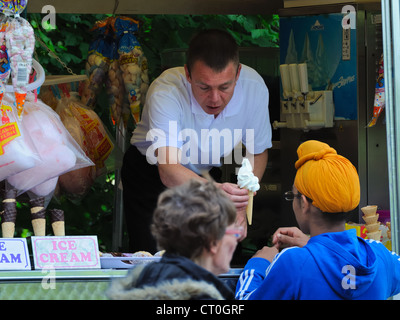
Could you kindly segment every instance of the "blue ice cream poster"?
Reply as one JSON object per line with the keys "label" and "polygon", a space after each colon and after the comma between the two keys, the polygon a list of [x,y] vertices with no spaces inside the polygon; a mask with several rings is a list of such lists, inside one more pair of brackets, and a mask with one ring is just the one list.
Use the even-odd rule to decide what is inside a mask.
{"label": "blue ice cream poster", "polygon": [[353,120],[357,119],[357,67],[356,29],[347,29],[344,34],[342,26],[343,14],[333,14],[306,16],[284,17],[280,18],[280,64],[302,63],[307,62],[308,79],[313,91],[326,90],[333,90],[333,97],[335,109],[335,120]]}

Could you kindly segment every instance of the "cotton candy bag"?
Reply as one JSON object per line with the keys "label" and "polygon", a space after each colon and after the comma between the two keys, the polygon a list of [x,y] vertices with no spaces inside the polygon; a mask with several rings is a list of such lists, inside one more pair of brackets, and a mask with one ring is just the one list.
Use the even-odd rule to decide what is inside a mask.
{"label": "cotton candy bag", "polygon": [[0,181],[4,180],[8,177],[36,166],[40,164],[42,161],[36,148],[25,128],[21,124],[20,120],[18,118],[16,109],[13,102],[13,97],[10,93],[5,95],[9,98],[3,100],[3,103],[0,107],[1,116],[0,123]]}
{"label": "cotton candy bag", "polygon": [[29,134],[43,162],[31,168],[6,178],[8,183],[18,190],[18,195],[30,190],[38,196],[45,196],[54,191],[59,176],[64,173],[84,167],[93,165],[93,163],[85,154],[69,133],[65,128],[56,112],[39,100],[36,102],[32,102],[33,95],[29,95],[30,99],[25,104],[22,121],[22,126]]}

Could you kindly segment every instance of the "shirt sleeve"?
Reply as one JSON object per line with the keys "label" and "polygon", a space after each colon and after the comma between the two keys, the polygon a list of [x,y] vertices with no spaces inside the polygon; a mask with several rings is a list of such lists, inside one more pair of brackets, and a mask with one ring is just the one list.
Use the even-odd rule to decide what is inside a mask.
{"label": "shirt sleeve", "polygon": [[260,287],[261,284],[265,278],[267,268],[271,264],[268,260],[261,258],[253,258],[249,260],[240,276],[237,284],[235,298],[239,300],[247,300],[255,290]]}
{"label": "shirt sleeve", "polygon": [[250,259],[239,279],[236,290],[235,298],[243,300],[273,300],[294,299],[297,291],[298,284],[297,281],[298,275],[293,267],[295,263],[297,255],[295,251],[296,247],[291,247],[281,251],[280,253],[276,255],[272,263],[262,258],[254,258]]}
{"label": "shirt sleeve", "polygon": [[151,141],[159,147],[164,147],[168,146],[180,148],[182,147],[182,141],[180,141],[178,133],[181,131],[180,125],[181,111],[180,113],[181,107],[178,101],[172,98],[162,91],[163,92],[155,93],[145,102],[149,105],[149,130],[147,134],[147,139]]}
{"label": "shirt sleeve", "polygon": [[245,145],[248,152],[254,154],[260,154],[268,148],[272,148],[272,131],[269,114],[269,92],[267,86],[263,83],[258,82],[257,85],[252,86],[252,91],[248,93],[248,97],[252,97],[251,102],[253,110],[252,115],[249,119],[243,137],[243,144]]}

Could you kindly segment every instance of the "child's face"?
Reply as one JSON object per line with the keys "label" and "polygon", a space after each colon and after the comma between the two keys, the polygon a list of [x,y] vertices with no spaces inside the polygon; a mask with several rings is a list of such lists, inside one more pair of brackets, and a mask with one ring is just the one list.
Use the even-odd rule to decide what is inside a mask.
{"label": "child's face", "polygon": [[[305,214],[302,202],[304,201],[303,197],[297,197],[295,196],[292,204],[293,210],[295,214],[296,220],[298,224],[300,229],[305,233],[309,233],[308,220],[308,216]],[[292,190],[293,194],[297,195],[299,192],[295,186],[293,184]]]}

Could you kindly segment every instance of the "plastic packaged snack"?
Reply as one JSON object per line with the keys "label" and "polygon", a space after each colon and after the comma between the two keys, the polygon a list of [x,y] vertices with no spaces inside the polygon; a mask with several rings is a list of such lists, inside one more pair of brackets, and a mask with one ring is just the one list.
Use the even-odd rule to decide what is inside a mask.
{"label": "plastic packaged snack", "polygon": [[375,88],[375,94],[374,101],[373,116],[367,126],[372,127],[376,125],[377,121],[385,106],[385,94],[384,73],[383,59],[383,55],[382,53],[379,63],[379,68],[378,75]]}
{"label": "plastic packaged snack", "polygon": [[[28,132],[42,160],[40,164],[11,176],[7,178],[7,182],[17,189],[19,194],[34,189],[37,196],[44,196],[55,189],[56,180],[61,174],[84,167],[93,165],[93,163],[85,154],[63,125],[58,115],[49,107],[40,101],[36,103],[29,100],[25,105],[22,123],[23,128]],[[41,185],[45,182],[45,186]]]}
{"label": "plastic packaged snack", "polygon": [[61,99],[56,109],[64,125],[71,135],[94,164],[94,166],[82,168],[64,174],[59,177],[59,184],[61,191],[71,196],[80,197],[86,194],[95,180],[95,178],[108,171],[106,163],[107,160],[114,149],[114,144],[102,122],[95,112],[88,108],[78,101],[77,97],[72,93],[70,98],[65,97]]}
{"label": "plastic packaged snack", "polygon": [[35,45],[35,38],[33,29],[29,22],[21,17],[17,17],[10,20],[6,32],[6,40],[8,53],[10,60],[12,81],[14,89],[16,107],[17,105],[18,116],[21,117],[27,93],[27,86],[29,82],[29,78],[32,68],[32,57]]}
{"label": "plastic packaged snack", "polygon": [[11,15],[18,15],[22,13],[26,7],[28,1],[26,0],[7,0],[5,1],[0,1],[0,12],[3,12],[4,14]]}
{"label": "plastic packaged snack", "polygon": [[98,21],[92,30],[94,33],[94,39],[90,45],[86,67],[86,72],[89,79],[86,83],[86,85],[83,90],[82,98],[82,102],[87,106],[94,109],[96,105],[97,97],[104,84],[110,63],[113,57],[114,43],[112,31],[106,21]]}
{"label": "plastic packaged snack", "polygon": [[0,107],[1,116],[0,125],[0,181],[2,181],[8,177],[36,166],[43,162],[42,161],[29,134],[21,124],[20,120],[18,119],[17,112],[13,103],[12,94],[5,94],[10,97],[7,99],[3,99],[3,103]]}
{"label": "plastic packaged snack", "polygon": [[140,120],[141,105],[144,101],[149,84],[147,60],[141,46],[134,34],[138,31],[139,25],[138,21],[127,17],[117,17],[114,24],[117,33],[119,61],[120,67],[122,71],[122,76],[124,81],[125,89],[128,98],[130,109],[136,123]]}

